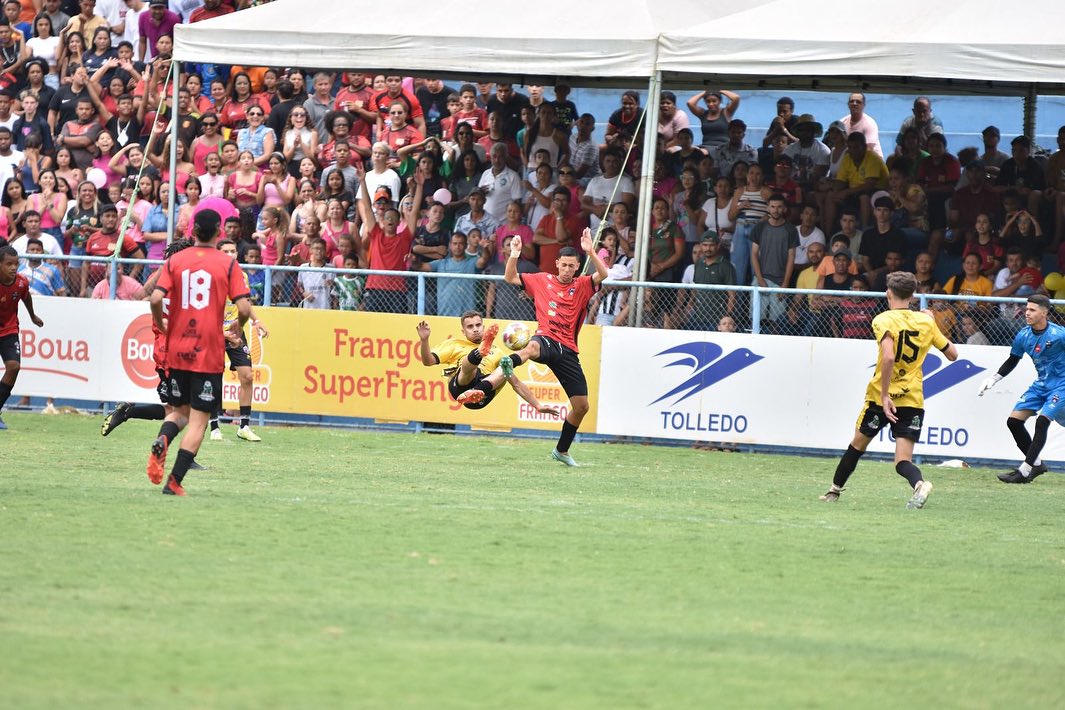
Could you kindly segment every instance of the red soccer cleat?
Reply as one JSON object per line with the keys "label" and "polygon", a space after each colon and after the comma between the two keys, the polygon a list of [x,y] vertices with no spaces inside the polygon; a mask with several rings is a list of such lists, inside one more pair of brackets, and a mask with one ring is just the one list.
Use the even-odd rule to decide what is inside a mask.
{"label": "red soccer cleat", "polygon": [[497,324],[491,324],[484,334],[480,345],[478,349],[481,356],[484,357],[488,355],[493,345],[494,340],[500,330]]}
{"label": "red soccer cleat", "polygon": [[147,465],[147,475],[152,484],[158,485],[163,481],[165,470],[165,466],[168,444],[166,437],[160,435],[155,440],[152,445]]}
{"label": "red soccer cleat", "polygon": [[456,399],[459,403],[465,405],[476,404],[482,401],[485,397],[485,393],[479,389],[470,389],[458,395]]}
{"label": "red soccer cleat", "polygon": [[162,493],[166,495],[185,496],[186,494],[183,488],[176,480],[172,474],[168,478],[166,483],[162,489]]}

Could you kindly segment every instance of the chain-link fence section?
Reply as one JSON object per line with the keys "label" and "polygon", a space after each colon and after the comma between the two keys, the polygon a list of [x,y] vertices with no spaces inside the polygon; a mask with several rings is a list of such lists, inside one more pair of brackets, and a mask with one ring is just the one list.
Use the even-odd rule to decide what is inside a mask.
{"label": "chain-link fence section", "polygon": [[[852,290],[808,290],[607,281],[603,283],[590,305],[587,322],[602,325],[701,331],[743,332],[793,336],[871,339],[870,322],[888,306],[883,293]],[[478,310],[490,318],[505,320],[536,320],[532,301],[522,288],[507,283],[499,276],[367,271],[323,268],[242,265],[248,276],[253,305],[406,314],[457,316],[468,310]],[[40,295],[128,299],[146,297],[142,285],[161,263],[157,261],[66,256],[46,259],[25,258],[20,267],[31,279]],[[958,343],[1009,345],[1017,331],[1024,326],[1024,299],[1011,299],[923,294],[915,297],[913,307],[928,308],[946,336]]]}

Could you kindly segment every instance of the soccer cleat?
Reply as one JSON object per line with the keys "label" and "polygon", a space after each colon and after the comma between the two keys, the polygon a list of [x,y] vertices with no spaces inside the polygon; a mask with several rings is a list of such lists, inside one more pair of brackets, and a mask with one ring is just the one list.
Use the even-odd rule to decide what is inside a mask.
{"label": "soccer cleat", "polygon": [[560,453],[556,449],[552,451],[551,455],[553,459],[566,465],[572,467],[579,467],[579,464],[567,453]]}
{"label": "soccer cleat", "polygon": [[463,405],[476,404],[482,401],[485,397],[485,393],[479,389],[471,389],[460,393],[456,399],[456,401]]}
{"label": "soccer cleat", "polygon": [[204,466],[198,462],[194,459],[189,466],[189,470],[204,471],[208,471],[209,469],[208,467]]}
{"label": "soccer cleat", "polygon": [[499,365],[505,378],[508,379],[514,375],[514,366],[513,361],[509,355],[505,355],[500,361]]}
{"label": "soccer cleat", "polygon": [[907,508],[914,509],[918,509],[923,508],[933,488],[931,482],[922,480],[917,485],[914,489],[913,495],[907,504]]}
{"label": "soccer cleat", "polygon": [[1027,484],[1047,470],[1045,465],[1041,464],[1038,466],[1034,466],[1030,474],[1026,476],[1018,469],[1013,470],[999,475],[998,477],[1000,481],[1010,484]]}
{"label": "soccer cleat", "polygon": [[840,497],[840,493],[845,489],[841,489],[835,490],[831,489],[819,498],[821,501],[830,502],[837,502]]}
{"label": "soccer cleat", "polygon": [[163,479],[165,471],[165,463],[167,454],[168,444],[166,437],[159,435],[153,442],[151,448],[147,466],[147,474],[151,482],[156,485],[160,484]]}
{"label": "soccer cleat", "polygon": [[162,493],[165,495],[185,496],[186,494],[183,488],[176,480],[173,475],[170,475],[162,489]]}
{"label": "soccer cleat", "polygon": [[112,431],[129,419],[129,413],[134,405],[130,402],[121,402],[116,405],[115,409],[106,415],[101,427],[101,435],[105,437],[109,435]]}
{"label": "soccer cleat", "polygon": [[224,440],[222,432],[220,428],[215,428],[217,429],[212,429],[209,437],[211,441],[220,441]]}
{"label": "soccer cleat", "polygon": [[482,340],[478,349],[482,357],[487,356],[492,348],[494,340],[498,333],[499,329],[498,325],[493,324],[488,327],[483,336]]}
{"label": "soccer cleat", "polygon": [[251,442],[260,442],[261,438],[252,431],[249,426],[242,426],[237,431],[237,438]]}

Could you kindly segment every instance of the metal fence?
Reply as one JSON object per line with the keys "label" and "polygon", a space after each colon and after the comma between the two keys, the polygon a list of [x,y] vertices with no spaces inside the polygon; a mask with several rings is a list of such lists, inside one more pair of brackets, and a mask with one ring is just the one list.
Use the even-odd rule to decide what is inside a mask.
{"label": "metal fence", "polygon": [[[606,281],[589,308],[588,322],[603,325],[840,338],[872,338],[869,321],[887,307],[883,292],[789,289]],[[520,288],[506,283],[501,276],[399,272],[245,264],[254,305],[429,315],[458,316],[468,310],[479,310],[491,318],[506,320],[536,320],[532,301]],[[1023,299],[922,294],[915,298],[915,307],[930,309],[945,335],[955,342],[1006,345],[1024,324]],[[145,296],[136,290],[162,262],[150,260],[66,256],[43,259],[58,271],[68,296],[129,299]]]}

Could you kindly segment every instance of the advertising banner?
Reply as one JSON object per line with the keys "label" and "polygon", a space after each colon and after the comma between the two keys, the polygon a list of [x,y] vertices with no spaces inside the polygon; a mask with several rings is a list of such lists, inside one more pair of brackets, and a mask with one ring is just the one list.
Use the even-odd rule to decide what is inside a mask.
{"label": "advertising banner", "polygon": [[[872,340],[851,340],[618,328],[604,328],[598,430],[602,434],[843,450],[850,441],[876,361],[876,347]],[[961,346],[959,359],[953,363],[934,350],[924,361],[925,418],[917,454],[951,457],[1017,460],[1020,455],[1004,423],[1016,401],[1036,376],[1028,357],[1013,372],[982,397],[975,396],[980,381],[996,371],[1009,354],[1008,347]],[[1055,423],[1043,458],[1065,461],[1065,437]],[[886,429],[870,446],[870,451],[893,452],[894,444]]]}
{"label": "advertising banner", "polygon": [[[419,316],[262,307],[256,311],[270,332],[263,340],[252,327],[247,328],[253,368],[253,406],[260,411],[373,418],[397,422],[417,421],[462,424],[491,429],[523,428],[557,430],[561,422],[535,410],[506,386],[489,406],[481,410],[467,410],[450,398],[441,366],[424,367],[417,352]],[[34,305],[46,326],[36,329],[22,311],[22,369],[14,394],[102,401],[157,402],[150,313],[146,302],[97,301],[68,298],[35,298]],[[542,403],[558,406],[564,417],[570,404],[550,369],[530,361],[515,372]],[[592,394],[598,389],[601,329],[587,325],[580,334],[581,358]],[[432,331],[430,346],[461,334],[458,318],[426,317]],[[239,387],[235,372],[225,372],[222,397],[228,406],[235,406]],[[593,432],[596,413],[594,398],[582,431]]]}

